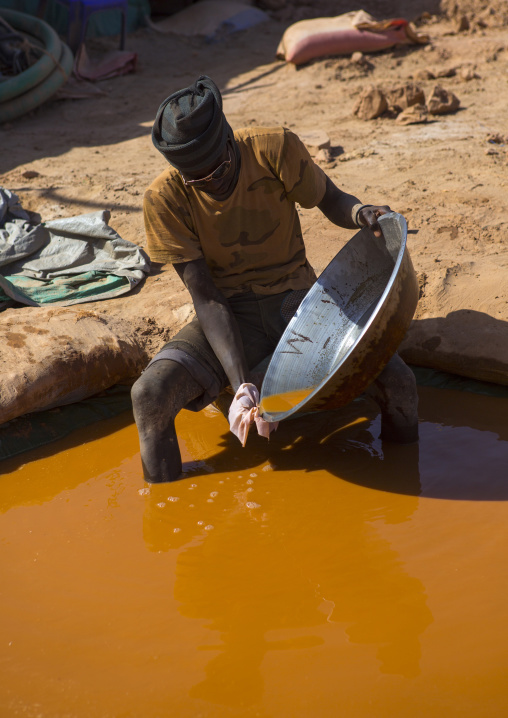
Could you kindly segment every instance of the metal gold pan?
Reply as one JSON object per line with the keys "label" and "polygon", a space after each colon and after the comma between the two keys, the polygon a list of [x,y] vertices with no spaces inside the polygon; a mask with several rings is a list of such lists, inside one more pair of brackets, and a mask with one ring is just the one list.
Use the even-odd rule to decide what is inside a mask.
{"label": "metal gold pan", "polygon": [[417,306],[419,291],[416,275],[406,246],[407,224],[403,215],[390,213],[379,218],[383,236],[377,239],[368,228],[361,229],[341,250],[323,272],[305,297],[281,338],[269,365],[262,387],[260,404],[263,417],[269,421],[280,421],[296,413],[336,408],[348,403],[362,393],[381,371],[396,350],[408,328]]}

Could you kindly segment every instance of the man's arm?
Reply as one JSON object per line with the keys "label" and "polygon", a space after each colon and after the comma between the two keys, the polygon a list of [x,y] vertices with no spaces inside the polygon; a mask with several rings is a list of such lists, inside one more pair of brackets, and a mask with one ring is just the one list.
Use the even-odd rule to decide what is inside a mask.
{"label": "man's arm", "polygon": [[244,352],[243,345],[237,322],[223,294],[216,286],[204,258],[173,265],[177,273],[184,283],[190,293],[197,316],[205,335],[221,364],[228,378],[235,393],[241,384],[249,381],[249,372]]}
{"label": "man's arm", "polygon": [[342,227],[352,229],[362,226],[368,225],[377,237],[381,237],[381,231],[377,219],[381,215],[391,211],[388,206],[383,206],[363,205],[358,198],[342,191],[327,176],[326,190],[323,198],[318,206],[325,216],[333,223]]}

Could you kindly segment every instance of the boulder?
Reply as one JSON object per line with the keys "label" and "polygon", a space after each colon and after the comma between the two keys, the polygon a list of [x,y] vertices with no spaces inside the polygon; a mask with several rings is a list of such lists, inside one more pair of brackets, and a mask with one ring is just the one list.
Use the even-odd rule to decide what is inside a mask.
{"label": "boulder", "polygon": [[353,110],[353,113],[363,120],[369,120],[377,118],[387,110],[388,106],[386,98],[382,90],[374,85],[371,85],[363,90],[358,99]]}
{"label": "boulder", "polygon": [[480,76],[476,72],[473,67],[461,67],[459,74],[461,79],[465,81],[470,81],[474,79],[480,79]]}
{"label": "boulder", "polygon": [[404,125],[425,123],[428,119],[428,110],[425,104],[417,104],[409,107],[402,111],[397,117],[395,121],[398,124]]}
{"label": "boulder", "polygon": [[465,32],[469,30],[470,28],[470,23],[468,17],[465,15],[461,15],[457,18],[456,25],[456,31],[459,32]]}
{"label": "boulder", "polygon": [[324,130],[318,129],[300,132],[299,131],[298,136],[308,148],[317,150],[330,147],[330,139],[328,135]]}
{"label": "boulder", "polygon": [[423,69],[417,70],[414,76],[415,80],[420,81],[425,81],[433,79],[435,79],[435,75],[434,72],[427,68]]}
{"label": "boulder", "polygon": [[424,93],[421,87],[415,83],[406,83],[406,84],[388,89],[384,93],[388,106],[399,112],[413,105],[425,105],[425,98]]}
{"label": "boulder", "polygon": [[0,318],[0,424],[25,414],[79,401],[122,381],[137,377],[149,360],[131,327],[123,320],[110,318],[92,311],[78,308],[33,308],[7,309]]}
{"label": "boulder", "polygon": [[486,257],[461,265],[445,267],[441,273],[425,278],[421,299],[414,319],[398,351],[404,360],[415,365],[426,366],[475,379],[508,385],[508,324],[506,320],[508,303],[508,259],[499,255],[495,257]]}
{"label": "boulder", "polygon": [[438,85],[436,85],[433,89],[432,93],[429,98],[427,104],[430,114],[435,115],[447,114],[456,112],[460,106],[460,100],[451,92]]}

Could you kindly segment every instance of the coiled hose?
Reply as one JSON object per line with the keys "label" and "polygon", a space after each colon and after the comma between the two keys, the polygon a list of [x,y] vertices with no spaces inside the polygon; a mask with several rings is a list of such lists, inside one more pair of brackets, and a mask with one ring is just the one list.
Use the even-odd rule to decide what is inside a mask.
{"label": "coiled hose", "polygon": [[8,22],[13,28],[35,38],[41,42],[44,48],[42,57],[28,69],[14,77],[0,83],[0,123],[10,121],[25,114],[42,104],[50,97],[66,82],[72,71],[74,58],[68,46],[60,40],[56,32],[46,23],[38,18],[17,11],[0,8],[0,16]]}

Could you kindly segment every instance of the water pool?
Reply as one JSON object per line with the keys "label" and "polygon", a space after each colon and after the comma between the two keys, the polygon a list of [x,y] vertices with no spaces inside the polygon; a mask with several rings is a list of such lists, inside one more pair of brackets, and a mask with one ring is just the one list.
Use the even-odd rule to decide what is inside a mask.
{"label": "water pool", "polygon": [[107,420],[44,449],[1,463],[0,716],[53,718],[222,717],[318,718],[504,716],[508,715],[508,614],[506,610],[508,549],[508,399],[420,387],[421,440],[419,446],[383,446],[379,439],[379,420],[372,405],[362,399],[339,411],[284,422],[268,443],[251,432],[246,449],[229,433],[224,417],[207,409],[196,415],[184,411],[177,420],[187,477],[177,483],[148,487],[142,480],[136,428],[123,417]]}

